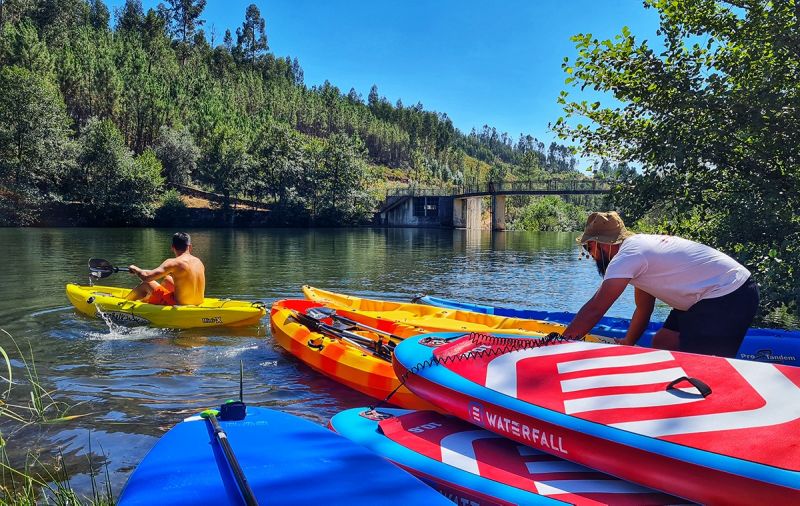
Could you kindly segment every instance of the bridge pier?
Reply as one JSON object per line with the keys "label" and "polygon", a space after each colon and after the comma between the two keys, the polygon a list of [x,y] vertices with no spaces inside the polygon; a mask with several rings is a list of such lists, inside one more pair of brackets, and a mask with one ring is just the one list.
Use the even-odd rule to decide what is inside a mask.
{"label": "bridge pier", "polygon": [[504,231],[506,228],[505,220],[506,202],[506,195],[492,195],[491,199],[492,207],[492,230],[497,231]]}
{"label": "bridge pier", "polygon": [[481,230],[482,202],[482,197],[467,197],[465,198],[453,198],[453,226],[456,228],[464,228],[470,230]]}

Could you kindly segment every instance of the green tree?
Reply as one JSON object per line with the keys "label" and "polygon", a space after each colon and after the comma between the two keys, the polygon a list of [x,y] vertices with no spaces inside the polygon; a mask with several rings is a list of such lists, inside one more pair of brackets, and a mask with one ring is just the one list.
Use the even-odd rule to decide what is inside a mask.
{"label": "green tree", "polygon": [[260,129],[253,144],[251,151],[253,153],[252,174],[255,189],[254,194],[259,198],[263,199],[268,196],[280,205],[294,204],[293,200],[300,199],[300,191],[305,175],[306,162],[304,154],[301,136],[287,125],[269,122]]}
{"label": "green tree", "polygon": [[22,67],[41,75],[48,75],[52,73],[54,68],[52,58],[46,43],[39,38],[38,31],[30,20],[26,19],[17,24],[8,23],[0,27],[0,63],[4,66],[15,66]]}
{"label": "green tree", "polygon": [[163,8],[167,14],[170,21],[171,32],[179,41],[185,44],[193,39],[195,32],[205,21],[199,18],[206,5],[206,0],[167,0],[169,6]]}
{"label": "green tree", "polygon": [[585,210],[556,196],[546,196],[540,198],[536,198],[522,210],[520,214],[510,225],[510,229],[521,230],[544,231],[556,231],[567,232],[581,230],[584,226],[587,214]]}
{"label": "green tree", "polygon": [[237,46],[240,47],[245,58],[252,63],[256,62],[258,58],[268,51],[268,46],[265,28],[265,21],[258,8],[255,4],[250,4],[246,10],[245,18],[242,27],[236,29],[237,39]]}
{"label": "green tree", "polygon": [[[797,217],[800,209],[800,133],[798,112],[800,53],[796,50],[800,34],[795,1],[733,3],[711,0],[647,0],[645,6],[659,10],[664,49],[654,49],[645,41],[638,41],[627,27],[614,40],[601,41],[586,33],[574,37],[579,56],[564,63],[568,84],[611,94],[622,104],[605,107],[599,102],[572,99],[566,90],[560,97],[566,114],[553,125],[562,138],[576,138],[583,153],[641,164],[642,172],[619,190],[616,201],[626,217],[654,230],[675,233],[698,239],[729,252],[750,267],[761,286],[762,304],[768,311],[786,305],[796,312],[800,298],[800,221]],[[590,120],[589,124],[577,123],[581,117]]]}
{"label": "green tree", "polygon": [[36,5],[32,10],[31,14],[35,23],[43,32],[46,40],[55,42],[63,36],[67,35],[71,29],[86,24],[90,17],[90,4],[84,0],[37,0]]}
{"label": "green tree", "polygon": [[112,118],[116,116],[124,86],[118,71],[116,48],[112,34],[104,29],[99,31],[87,25],[71,30],[58,50],[56,64],[61,88],[70,114],[78,126],[82,126],[92,117]]}
{"label": "green tree", "polygon": [[116,11],[117,22],[116,27],[119,32],[126,33],[137,33],[142,30],[144,23],[144,12],[141,0],[126,0],[124,5]]}
{"label": "green tree", "polygon": [[86,220],[93,224],[122,224],[135,225],[142,224],[153,217],[164,181],[161,175],[162,167],[153,150],[147,150],[136,158],[126,146],[122,136],[112,121],[92,119],[87,124],[80,139],[80,150],[78,158],[78,166],[72,177],[72,196],[83,204],[82,211]]}
{"label": "green tree", "polygon": [[89,22],[94,29],[99,30],[107,29],[110,18],[110,13],[107,7],[102,0],[89,0],[90,11],[89,12]]}
{"label": "green tree", "polygon": [[36,5],[34,0],[4,0],[0,2],[0,25],[7,22],[10,23],[18,23],[23,19],[31,16],[34,12]]}
{"label": "green tree", "polygon": [[197,168],[198,161],[201,155],[200,150],[195,143],[192,135],[188,128],[174,129],[162,125],[155,143],[155,152],[162,164],[165,177],[170,183],[187,184],[191,179],[193,174]]}
{"label": "green tree", "polygon": [[74,155],[69,137],[69,121],[63,101],[53,82],[26,69],[14,66],[0,67],[0,225],[28,225],[37,219],[46,200],[58,198],[57,185],[74,161]]}
{"label": "green tree", "polygon": [[321,159],[316,176],[316,213],[315,218],[319,224],[354,224],[365,220],[369,215],[373,203],[366,189],[369,183],[369,173],[364,159],[365,153],[364,145],[358,138],[340,134],[335,134],[327,139],[321,153]]}
{"label": "green tree", "polygon": [[235,216],[231,209],[236,197],[249,191],[253,181],[249,178],[251,158],[248,152],[248,139],[243,130],[231,122],[224,122],[219,124],[210,132],[206,154],[202,164],[204,181],[212,186],[214,190],[224,196],[223,209],[228,223],[233,225]]}

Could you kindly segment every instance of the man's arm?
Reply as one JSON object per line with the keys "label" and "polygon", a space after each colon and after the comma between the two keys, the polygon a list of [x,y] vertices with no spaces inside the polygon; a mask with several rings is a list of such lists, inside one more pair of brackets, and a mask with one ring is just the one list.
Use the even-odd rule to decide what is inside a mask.
{"label": "man's arm", "polygon": [[147,282],[160,279],[172,273],[172,271],[177,264],[176,259],[166,259],[158,268],[151,270],[144,270],[134,265],[129,266],[130,272],[138,276],[142,281]]}
{"label": "man's arm", "polygon": [[633,346],[639,339],[649,323],[654,307],[655,301],[655,297],[639,288],[635,288],[634,296],[636,308],[632,317],[630,325],[625,337],[620,343]]}
{"label": "man's arm", "polygon": [[579,338],[585,335],[593,328],[615,301],[624,291],[631,278],[611,278],[603,281],[600,287],[595,294],[580,310],[564,332],[563,336],[569,338]]}

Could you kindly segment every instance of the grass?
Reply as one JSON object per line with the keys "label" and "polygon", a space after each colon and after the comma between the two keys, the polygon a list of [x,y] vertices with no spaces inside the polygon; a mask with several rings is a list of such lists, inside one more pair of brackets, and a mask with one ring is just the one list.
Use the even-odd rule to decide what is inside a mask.
{"label": "grass", "polygon": [[[0,370],[4,370],[6,377],[0,376],[0,381],[6,382],[0,398],[0,421],[9,420],[12,430],[7,434],[0,434],[0,503],[25,506],[42,504],[62,506],[89,505],[114,505],[107,464],[104,468],[105,481],[102,485],[97,482],[99,471],[92,460],[93,453],[90,446],[88,457],[92,493],[89,497],[80,495],[73,489],[63,456],[60,452],[55,462],[45,463],[28,450],[24,466],[20,469],[12,464],[7,451],[12,447],[16,434],[27,427],[63,423],[86,415],[70,415],[69,411],[77,406],[56,399],[53,391],[46,389],[39,377],[32,349],[29,343],[27,357],[22,351],[18,344],[7,331],[0,329],[14,345],[23,365],[23,379],[18,382],[14,382],[12,362],[6,350],[0,345]],[[24,383],[29,391],[23,397],[27,402],[9,403],[12,396]]]}

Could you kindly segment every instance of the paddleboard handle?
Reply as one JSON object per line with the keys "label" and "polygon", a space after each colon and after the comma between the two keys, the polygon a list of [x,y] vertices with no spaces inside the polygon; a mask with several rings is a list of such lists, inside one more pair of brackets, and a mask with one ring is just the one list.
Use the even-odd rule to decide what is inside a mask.
{"label": "paddleboard handle", "polygon": [[676,379],[671,382],[666,386],[665,390],[669,391],[676,388],[676,385],[684,381],[688,382],[698,390],[704,399],[712,393],[712,389],[705,383],[697,378],[683,376]]}
{"label": "paddleboard handle", "polygon": [[386,419],[393,418],[395,415],[388,413],[379,411],[376,409],[368,409],[361,412],[358,415],[369,420],[374,421],[381,421]]}

